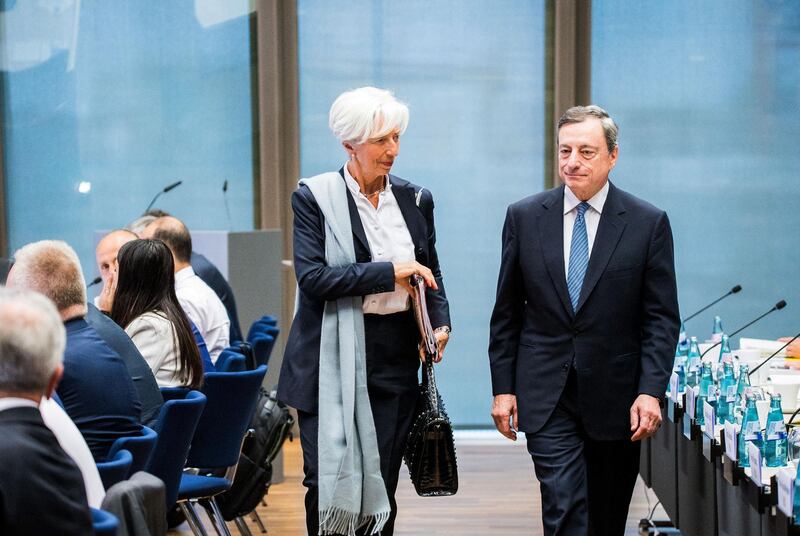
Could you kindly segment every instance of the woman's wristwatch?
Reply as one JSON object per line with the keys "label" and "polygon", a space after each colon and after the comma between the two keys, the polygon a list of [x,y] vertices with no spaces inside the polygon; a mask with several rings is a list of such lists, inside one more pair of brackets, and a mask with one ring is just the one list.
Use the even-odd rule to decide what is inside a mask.
{"label": "woman's wristwatch", "polygon": [[448,335],[452,332],[450,327],[445,325],[446,326],[441,326],[436,328],[433,333],[447,333]]}

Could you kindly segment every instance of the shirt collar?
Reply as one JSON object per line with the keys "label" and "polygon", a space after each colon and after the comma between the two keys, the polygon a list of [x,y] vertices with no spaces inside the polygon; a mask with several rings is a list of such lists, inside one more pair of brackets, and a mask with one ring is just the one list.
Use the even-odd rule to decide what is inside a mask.
{"label": "shirt collar", "polygon": [[196,275],[191,265],[175,273],[175,280],[176,284],[187,280]]}
{"label": "shirt collar", "polygon": [[21,407],[30,407],[37,408],[38,404],[30,399],[15,397],[4,397],[0,399],[0,411]]}
{"label": "shirt collar", "polygon": [[[360,187],[358,183],[352,176],[349,171],[347,164],[346,162],[343,166],[343,171],[346,184],[353,196],[357,198],[362,197],[366,199],[366,196],[360,191]],[[391,181],[385,180],[385,191],[391,190]]]}
{"label": "shirt collar", "polygon": [[[608,195],[609,187],[609,183],[607,180],[603,187],[591,198],[587,202],[597,213],[601,214]],[[568,186],[565,185],[564,192],[564,215],[575,209],[581,202]]]}

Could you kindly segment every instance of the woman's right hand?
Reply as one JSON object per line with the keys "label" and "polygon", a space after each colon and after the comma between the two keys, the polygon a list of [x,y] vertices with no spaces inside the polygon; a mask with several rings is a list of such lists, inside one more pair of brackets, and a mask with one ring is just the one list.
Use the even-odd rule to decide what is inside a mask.
{"label": "woman's right hand", "polygon": [[394,269],[395,283],[406,289],[409,294],[413,296],[413,290],[409,281],[409,278],[414,275],[420,275],[424,280],[428,287],[438,290],[438,286],[430,269],[423,265],[415,261],[407,261],[409,262],[393,263]]}
{"label": "woman's right hand", "polygon": [[109,275],[105,282],[98,299],[98,309],[106,313],[110,312],[113,306],[113,303],[116,290],[117,271],[115,267],[109,270]]}

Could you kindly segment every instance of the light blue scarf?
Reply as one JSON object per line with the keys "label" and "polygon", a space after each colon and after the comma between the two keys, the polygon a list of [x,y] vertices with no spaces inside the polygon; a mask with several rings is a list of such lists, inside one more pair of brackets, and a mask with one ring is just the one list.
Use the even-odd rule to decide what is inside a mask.
{"label": "light blue scarf", "polygon": [[[390,517],[391,509],[381,471],[376,432],[367,389],[366,372],[364,323],[361,297],[355,296],[325,302],[320,342],[318,438],[319,535],[338,534],[353,536],[358,528],[368,526],[370,535],[379,533]],[[323,215],[325,224],[325,253],[327,266],[343,266],[356,262],[345,182],[339,174],[332,172],[301,180],[311,191]]]}

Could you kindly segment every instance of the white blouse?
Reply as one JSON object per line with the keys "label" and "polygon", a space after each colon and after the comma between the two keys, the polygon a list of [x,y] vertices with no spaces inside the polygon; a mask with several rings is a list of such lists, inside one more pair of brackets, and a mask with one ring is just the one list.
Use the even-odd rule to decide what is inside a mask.
{"label": "white blouse", "polygon": [[180,351],[174,326],[170,320],[160,314],[153,312],[147,312],[134,319],[125,327],[125,331],[134,343],[150,367],[154,374],[159,387],[174,387],[183,385],[178,376]]}
{"label": "white blouse", "polygon": [[[345,181],[355,201],[371,252],[372,260],[378,262],[405,262],[415,260],[414,244],[402,213],[392,190],[390,182],[386,178],[386,187],[379,195],[378,206],[374,207],[367,197],[361,192],[358,183],[350,174],[345,163],[344,168]],[[363,299],[363,312],[374,314],[391,314],[408,310],[410,306],[410,296],[403,287],[397,284],[394,291],[368,295]]]}

